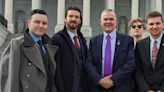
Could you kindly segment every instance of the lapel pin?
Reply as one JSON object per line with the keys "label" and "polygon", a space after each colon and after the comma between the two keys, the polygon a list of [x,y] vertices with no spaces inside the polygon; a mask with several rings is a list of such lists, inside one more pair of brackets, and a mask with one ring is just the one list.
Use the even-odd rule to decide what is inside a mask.
{"label": "lapel pin", "polygon": [[164,43],[162,43],[162,46],[164,46]]}
{"label": "lapel pin", "polygon": [[118,40],[117,43],[117,45],[120,45],[120,40]]}

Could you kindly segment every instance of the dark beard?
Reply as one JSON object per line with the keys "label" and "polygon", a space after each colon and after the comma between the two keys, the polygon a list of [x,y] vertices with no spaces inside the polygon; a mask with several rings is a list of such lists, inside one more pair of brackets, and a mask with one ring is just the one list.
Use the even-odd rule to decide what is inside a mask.
{"label": "dark beard", "polygon": [[78,26],[75,26],[67,25],[68,28],[74,30],[75,28],[76,30]]}

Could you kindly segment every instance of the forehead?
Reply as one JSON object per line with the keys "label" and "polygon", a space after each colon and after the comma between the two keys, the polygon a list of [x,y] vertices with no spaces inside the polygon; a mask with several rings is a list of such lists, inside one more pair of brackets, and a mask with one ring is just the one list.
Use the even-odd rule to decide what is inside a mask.
{"label": "forehead", "polygon": [[37,14],[33,14],[31,17],[31,20],[37,20],[48,21],[48,17],[46,15],[42,14],[41,14],[35,13]]}
{"label": "forehead", "polygon": [[80,12],[76,10],[68,10],[67,15],[75,14],[76,15],[80,16]]}
{"label": "forehead", "polygon": [[141,22],[137,21],[138,22],[133,22],[132,25],[137,24],[143,24]]}
{"label": "forehead", "polygon": [[147,19],[147,23],[151,23],[162,22],[162,21],[161,17],[151,17],[153,18],[149,18]]}
{"label": "forehead", "polygon": [[116,19],[116,16],[114,12],[106,11],[104,11],[101,15],[101,19],[108,18],[112,18]]}

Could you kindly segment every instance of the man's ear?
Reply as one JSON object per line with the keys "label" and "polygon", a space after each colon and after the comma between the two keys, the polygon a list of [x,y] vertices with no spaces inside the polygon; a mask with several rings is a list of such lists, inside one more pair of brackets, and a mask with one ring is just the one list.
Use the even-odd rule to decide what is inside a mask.
{"label": "man's ear", "polygon": [[31,20],[29,19],[28,18],[27,25],[28,27],[29,25]]}

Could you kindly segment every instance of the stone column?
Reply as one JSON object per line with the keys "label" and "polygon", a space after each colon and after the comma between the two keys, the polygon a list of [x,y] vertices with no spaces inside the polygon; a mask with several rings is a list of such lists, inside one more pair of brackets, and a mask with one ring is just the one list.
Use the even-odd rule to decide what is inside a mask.
{"label": "stone column", "polygon": [[13,0],[5,0],[5,14],[4,15],[7,20],[8,24],[7,22],[7,29],[10,31],[8,32],[14,33],[14,29],[13,20]]}
{"label": "stone column", "polygon": [[115,10],[115,0],[107,0],[105,1],[106,9],[110,9]]}
{"label": "stone column", "polygon": [[156,8],[156,0],[149,0],[150,4],[150,11],[154,11]]}
{"label": "stone column", "polygon": [[155,10],[160,11],[158,12],[162,13],[162,0],[154,0],[157,2],[155,3],[156,5],[155,4],[156,8]]}
{"label": "stone column", "polygon": [[32,9],[31,7],[32,11],[34,9],[42,9],[43,7],[43,3],[42,5],[43,0],[32,0]]}
{"label": "stone column", "polygon": [[131,19],[138,18],[139,14],[139,0],[132,0],[131,3],[132,1],[131,10]]}
{"label": "stone column", "polygon": [[92,36],[92,30],[90,26],[90,0],[83,0],[83,22],[82,26],[81,31],[82,32],[84,36],[87,40],[89,43],[89,40]]}
{"label": "stone column", "polygon": [[57,10],[58,8],[57,13],[57,24],[55,28],[55,33],[59,31],[64,28],[64,21],[65,15],[64,17],[65,13],[65,0],[58,0],[58,6]]}
{"label": "stone column", "polygon": [[0,14],[2,15],[3,4],[2,0],[0,0]]}

